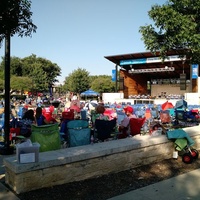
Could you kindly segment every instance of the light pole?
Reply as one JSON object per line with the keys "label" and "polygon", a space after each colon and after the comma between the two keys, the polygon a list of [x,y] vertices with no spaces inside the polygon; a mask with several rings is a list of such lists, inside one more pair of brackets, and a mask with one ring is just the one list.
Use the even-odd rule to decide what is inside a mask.
{"label": "light pole", "polygon": [[5,97],[4,95],[5,103],[5,111],[4,109],[5,115],[4,127],[5,135],[4,142],[4,146],[0,148],[0,154],[4,155],[8,155],[13,154],[14,150],[14,147],[12,147],[11,148],[9,139],[10,129],[10,32],[7,32],[5,38],[5,67],[4,71],[5,73],[4,77],[5,81]]}

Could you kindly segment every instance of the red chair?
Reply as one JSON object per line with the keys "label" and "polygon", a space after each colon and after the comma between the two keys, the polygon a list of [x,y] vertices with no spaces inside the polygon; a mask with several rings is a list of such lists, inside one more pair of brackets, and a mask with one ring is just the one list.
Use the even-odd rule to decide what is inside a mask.
{"label": "red chair", "polygon": [[74,118],[74,110],[72,109],[70,109],[67,111],[62,112],[62,119],[65,120],[73,120]]}
{"label": "red chair", "polygon": [[140,134],[141,129],[144,123],[145,123],[146,117],[142,118],[131,118],[129,123],[130,129],[130,135],[134,136],[135,135]]}
{"label": "red chair", "polygon": [[17,138],[15,137],[20,135],[20,128],[16,127],[18,128],[10,128],[9,140],[12,141],[16,139]]}
{"label": "red chair", "polygon": [[122,130],[119,126],[119,134],[117,136],[118,140],[119,139],[127,138],[128,134],[128,128],[126,127],[123,129]]}

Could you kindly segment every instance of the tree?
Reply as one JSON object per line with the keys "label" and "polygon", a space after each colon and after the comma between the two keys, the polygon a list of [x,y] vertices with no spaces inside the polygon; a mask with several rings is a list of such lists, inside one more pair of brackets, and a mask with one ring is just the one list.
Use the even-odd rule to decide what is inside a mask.
{"label": "tree", "polygon": [[115,84],[113,81],[112,83],[111,76],[103,75],[99,75],[101,76],[94,76],[89,79],[94,80],[91,83],[91,88],[95,91],[101,93],[105,93],[114,92],[115,90]]}
{"label": "tree", "polygon": [[7,36],[5,35],[9,33],[11,37],[12,36],[17,33],[19,37],[27,36],[31,36],[32,32],[36,32],[37,26],[33,24],[32,19],[31,21],[32,12],[30,11],[31,5],[31,1],[29,0],[1,0],[0,3],[0,44],[1,46],[3,39]]}
{"label": "tree", "polygon": [[[11,57],[10,60],[10,73],[11,75],[22,76],[22,66],[21,59],[17,57],[13,56],[15,57]],[[0,70],[4,71],[5,57],[2,57],[2,62],[0,64]]]}
{"label": "tree", "polygon": [[4,77],[3,62],[3,60],[0,64],[0,90],[1,92],[4,91],[5,88]]}
{"label": "tree", "polygon": [[22,95],[24,91],[30,91],[32,88],[32,80],[28,77],[22,77],[16,76],[12,76],[11,79],[11,90],[14,91],[19,91],[21,92],[21,96]]}
{"label": "tree", "polygon": [[51,86],[56,82],[58,82],[58,80],[56,78],[61,75],[61,68],[56,64],[44,58],[39,57],[35,57],[37,56],[33,54],[32,55],[23,59],[22,60],[22,75],[25,76],[30,76],[34,81],[35,79],[34,83],[37,84],[37,88],[34,89],[40,89],[44,90]]}
{"label": "tree", "polygon": [[152,52],[159,51],[163,60],[166,56],[166,52],[170,50],[183,50],[183,55],[187,55],[188,58],[190,58],[191,63],[200,63],[200,0],[169,0],[162,6],[158,5],[154,5],[148,13],[149,17],[154,21],[154,27],[152,24],[140,27],[139,31],[142,35],[142,40],[144,41],[146,48]]}
{"label": "tree", "polygon": [[47,74],[45,73],[44,72],[42,69],[43,68],[35,67],[31,73],[30,76],[32,80],[32,86],[31,90],[37,92],[47,91],[49,86],[48,82],[46,81],[47,77]]}
{"label": "tree", "polygon": [[80,94],[82,92],[89,89],[90,87],[90,85],[89,72],[84,69],[78,68],[78,69],[73,71],[73,72],[69,74],[69,76],[65,78],[65,82],[64,87],[66,90]]}
{"label": "tree", "polygon": [[5,87],[4,86],[4,72],[2,71],[0,71],[0,91],[3,91]]}
{"label": "tree", "polygon": [[[35,91],[47,91],[49,86],[49,85],[53,85],[57,80],[57,76],[60,76],[61,72],[61,68],[56,64],[44,58],[38,57],[36,55],[32,54],[33,55],[20,59],[22,58],[16,57],[11,57],[10,70],[10,74],[19,77],[29,77],[29,78],[32,82],[32,84],[27,88],[30,88]],[[0,64],[0,70],[4,71],[4,65],[5,59],[3,56],[3,60]],[[18,90],[21,90],[21,87],[19,87]],[[1,87],[1,81],[0,83],[0,89]],[[13,85],[11,85],[11,88],[13,88]],[[22,83],[26,84],[25,82]]]}

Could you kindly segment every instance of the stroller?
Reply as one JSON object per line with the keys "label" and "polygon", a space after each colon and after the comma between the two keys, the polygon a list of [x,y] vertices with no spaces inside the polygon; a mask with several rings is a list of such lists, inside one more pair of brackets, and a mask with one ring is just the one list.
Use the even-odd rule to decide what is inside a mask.
{"label": "stroller", "polygon": [[172,139],[176,141],[174,141],[175,146],[175,150],[177,150],[178,151],[180,156],[182,156],[182,161],[187,164],[191,164],[192,162],[198,158],[199,152],[191,147],[194,143],[194,142],[184,130],[180,129],[174,129],[176,130],[168,131],[167,130],[167,135],[168,139]]}

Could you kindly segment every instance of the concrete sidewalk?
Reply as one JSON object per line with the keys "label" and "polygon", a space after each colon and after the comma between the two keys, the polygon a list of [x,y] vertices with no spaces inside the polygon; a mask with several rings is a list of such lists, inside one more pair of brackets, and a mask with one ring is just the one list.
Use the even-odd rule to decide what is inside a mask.
{"label": "concrete sidewalk", "polygon": [[170,200],[168,199],[177,200],[199,200],[200,198],[200,169],[198,169],[188,173],[159,182],[139,189],[135,190],[129,192],[109,199],[110,200],[145,200]]}
{"label": "concrete sidewalk", "polygon": [[16,196],[14,196],[16,195],[12,192],[1,183],[0,184],[0,200],[21,200]]}

